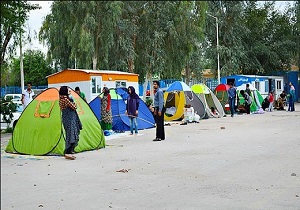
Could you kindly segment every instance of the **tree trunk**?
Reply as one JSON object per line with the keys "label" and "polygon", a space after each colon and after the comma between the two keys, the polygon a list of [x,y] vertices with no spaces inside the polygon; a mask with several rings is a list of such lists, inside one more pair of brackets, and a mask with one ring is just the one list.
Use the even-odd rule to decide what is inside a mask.
{"label": "tree trunk", "polygon": [[1,47],[1,53],[0,64],[4,64],[4,59],[7,46],[11,38],[12,34],[11,30],[10,30],[11,28],[9,27],[6,33],[5,38],[5,39],[2,46]]}
{"label": "tree trunk", "polygon": [[128,69],[130,73],[134,73],[133,59],[131,58],[129,58],[128,61]]}
{"label": "tree trunk", "polygon": [[[128,65],[129,71],[130,73],[134,73],[134,61],[132,57],[130,57],[128,61]],[[136,33],[135,35],[134,33],[132,42],[133,46],[133,49],[135,49],[136,45]]]}
{"label": "tree trunk", "polygon": [[92,60],[93,62],[93,70],[96,70],[97,66],[97,59],[96,55],[95,55]]}
{"label": "tree trunk", "polygon": [[185,82],[189,87],[190,83],[189,85],[190,81],[190,70],[189,63],[188,61],[185,69],[186,82],[185,80]]}

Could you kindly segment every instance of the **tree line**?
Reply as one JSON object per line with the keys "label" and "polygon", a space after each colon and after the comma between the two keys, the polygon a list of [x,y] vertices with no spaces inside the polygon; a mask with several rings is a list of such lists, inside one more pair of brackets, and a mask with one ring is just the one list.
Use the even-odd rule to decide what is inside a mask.
{"label": "tree line", "polygon": [[[268,1],[261,5],[256,1],[86,1],[54,1],[51,7],[51,13],[47,15],[39,32],[39,40],[48,46],[47,62],[53,64],[51,72],[55,72],[65,68],[102,69],[109,69],[136,73],[140,75],[140,82],[144,82],[156,77],[162,79],[170,78],[179,79],[184,77],[188,82],[191,76],[200,78],[204,69],[217,69],[217,54],[220,54],[220,68],[221,76],[233,74],[254,74],[263,75],[280,70],[289,69],[292,64],[299,66],[300,28],[299,23],[300,17],[299,0],[285,8],[283,12],[275,10],[275,1]],[[216,35],[216,17],[218,22],[218,29],[219,47],[217,50]],[[24,67],[25,75],[30,73]],[[16,64],[12,68],[18,68]],[[3,42],[1,44],[3,50]]]}

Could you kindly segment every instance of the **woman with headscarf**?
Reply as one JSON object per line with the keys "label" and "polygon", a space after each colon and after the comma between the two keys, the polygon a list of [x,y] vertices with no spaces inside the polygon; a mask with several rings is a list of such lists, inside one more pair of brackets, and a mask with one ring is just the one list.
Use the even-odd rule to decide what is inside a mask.
{"label": "woman with headscarf", "polygon": [[128,92],[129,94],[127,99],[126,110],[125,114],[128,115],[130,123],[130,135],[133,135],[133,127],[135,127],[135,134],[138,134],[138,127],[137,120],[139,104],[139,96],[135,93],[135,89],[133,86],[129,86],[128,88]]}
{"label": "woman with headscarf", "polygon": [[109,92],[110,92],[108,88],[106,87],[104,87],[102,91],[103,95],[103,96],[101,100],[101,116],[102,114],[101,122],[101,126],[102,130],[112,130],[112,120],[111,103],[111,97]]}
{"label": "woman with headscarf", "polygon": [[69,94],[69,90],[67,86],[62,86],[59,91],[59,104],[62,114],[62,121],[65,131],[66,135],[65,142],[65,148],[64,155],[66,159],[69,159],[74,160],[76,157],[71,154],[75,154],[74,150],[78,143],[80,130],[83,128],[76,110],[77,108],[76,104],[70,100]]}

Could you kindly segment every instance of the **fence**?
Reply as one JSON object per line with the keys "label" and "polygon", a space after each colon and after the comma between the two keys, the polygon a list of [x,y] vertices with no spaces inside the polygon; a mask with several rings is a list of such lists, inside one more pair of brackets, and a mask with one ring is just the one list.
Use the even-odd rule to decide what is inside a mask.
{"label": "fence", "polygon": [[[17,86],[8,86],[6,87],[1,87],[1,97],[3,97],[7,94],[21,94],[22,92],[21,87]],[[48,88],[48,86],[46,85],[42,86],[32,86],[32,89],[35,90],[43,90]],[[28,86],[25,86],[25,90],[27,87]]]}

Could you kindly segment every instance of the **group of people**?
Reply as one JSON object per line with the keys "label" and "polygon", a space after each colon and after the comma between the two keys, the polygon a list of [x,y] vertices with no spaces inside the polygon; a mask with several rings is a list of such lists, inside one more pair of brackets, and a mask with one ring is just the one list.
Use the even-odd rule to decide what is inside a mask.
{"label": "group of people", "polygon": [[[155,119],[156,125],[156,138],[152,141],[158,141],[165,140],[164,123],[164,116],[165,110],[163,92],[159,87],[160,87],[159,81],[154,81],[153,86],[155,94],[154,96],[153,113]],[[133,86],[128,86],[128,97],[127,99],[125,115],[127,115],[129,119],[130,123],[130,134],[128,135],[138,134],[138,122],[137,122],[140,99],[138,95],[137,95]],[[104,87],[102,93],[103,91],[103,96],[101,102],[101,126],[103,130],[112,130],[112,121],[111,102],[111,98],[109,90],[107,87]]]}
{"label": "group of people", "polygon": [[[59,102],[60,108],[62,112],[62,120],[64,128],[66,132],[65,147],[64,155],[66,159],[74,160],[76,158],[73,154],[75,153],[75,147],[77,146],[79,139],[80,130],[82,130],[82,125],[76,110],[77,106],[70,93],[70,89],[66,86],[62,86],[59,91]],[[164,115],[165,111],[164,102],[163,91],[159,88],[160,86],[159,81],[153,81],[153,87],[155,92],[154,99],[154,109],[153,113],[155,117],[156,127],[156,138],[152,141],[158,141],[165,140],[164,121]],[[133,132],[138,135],[138,125],[137,121],[138,115],[138,111],[140,100],[139,96],[137,95],[133,86],[128,86],[128,95],[125,114],[128,116],[130,123],[130,135],[133,135]],[[100,122],[102,130],[111,130],[112,128],[111,94],[108,88],[104,87],[102,91],[103,95],[101,102],[101,120]],[[85,95],[80,91],[79,87],[76,87],[75,90],[77,94],[85,100]]]}
{"label": "group of people", "polygon": [[[288,110],[286,111],[291,111],[291,112],[295,111],[294,103],[296,100],[295,89],[291,82],[289,84],[290,88],[289,93],[290,94],[286,95],[284,90],[279,97],[277,101],[279,109],[284,110],[283,106],[286,102],[288,97]],[[228,103],[230,108],[231,116],[232,117],[234,116],[235,112],[235,102],[237,97],[237,93],[236,89],[233,85],[233,83],[229,83],[229,88],[227,92],[228,94]],[[253,101],[251,95],[250,85],[246,83],[246,88],[245,90],[241,90],[240,93],[243,97],[245,101],[243,105],[246,113],[250,115],[250,107]],[[274,108],[275,99],[274,94],[271,90],[268,95],[264,100],[262,104],[263,111],[264,111],[267,107],[269,112],[272,112]]]}

